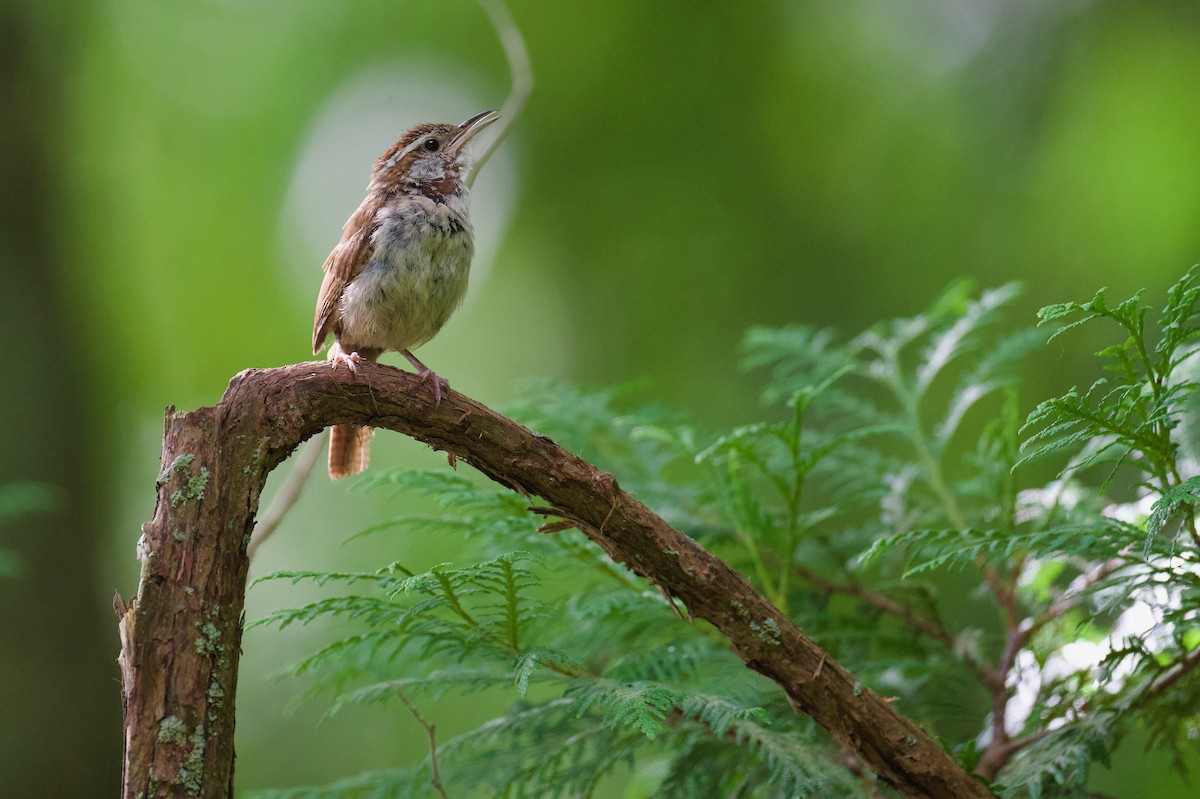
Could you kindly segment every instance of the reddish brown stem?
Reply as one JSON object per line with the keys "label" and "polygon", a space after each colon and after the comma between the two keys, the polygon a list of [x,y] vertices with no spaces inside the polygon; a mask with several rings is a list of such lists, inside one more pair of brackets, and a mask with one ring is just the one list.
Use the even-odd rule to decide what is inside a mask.
{"label": "reddish brown stem", "polygon": [[443,799],[450,799],[441,781],[437,757],[436,728],[433,724],[426,722],[416,707],[402,691],[397,688],[395,693],[421,727],[426,731],[430,752],[431,778],[431,785]]}
{"label": "reddish brown stem", "polygon": [[123,696],[126,716],[125,799],[187,795],[226,799],[232,785],[234,704],[247,564],[245,552],[264,479],[299,443],[333,424],[370,425],[403,433],[470,464],[490,478],[525,495],[538,496],[622,564],[684,603],[690,615],[712,622],[748,666],[775,681],[798,710],[809,715],[885,782],[908,796],[953,799],[991,796],[984,785],[965,772],[935,740],[861,683],[726,564],[677,531],[619,487],[616,480],[543,437],[452,390],[435,406],[415,375],[369,362],[353,373],[319,362],[265,370],[248,370],[236,376],[218,405],[185,414],[168,413],[155,516],[145,527],[143,570],[139,592],[121,619]]}
{"label": "reddish brown stem", "polygon": [[[1018,751],[1040,739],[1036,734],[1014,739],[1009,736],[1006,728],[1007,710],[1010,692],[1007,686],[1008,678],[1019,654],[1039,631],[1071,609],[1087,589],[1110,576],[1124,561],[1114,558],[1098,565],[1072,585],[1073,589],[1059,597],[1053,604],[1036,617],[1031,617],[1010,626],[1007,632],[1007,640],[997,668],[998,682],[992,689],[993,710],[992,717],[992,736],[974,772],[989,780],[994,780],[1000,771]],[[1005,615],[1014,619],[1015,601]]]}
{"label": "reddish brown stem", "polygon": [[1144,696],[1149,699],[1159,696],[1194,669],[1200,666],[1200,647],[1181,657],[1154,680],[1147,689]]}
{"label": "reddish brown stem", "polygon": [[965,665],[973,671],[981,684],[990,692],[997,683],[1003,687],[1003,678],[993,669],[982,663],[969,653],[957,651],[955,635],[938,621],[925,615],[879,591],[861,585],[837,582],[803,566],[795,566],[794,571],[816,589],[830,593],[839,593],[854,597],[900,620],[917,632],[934,640],[958,655]]}

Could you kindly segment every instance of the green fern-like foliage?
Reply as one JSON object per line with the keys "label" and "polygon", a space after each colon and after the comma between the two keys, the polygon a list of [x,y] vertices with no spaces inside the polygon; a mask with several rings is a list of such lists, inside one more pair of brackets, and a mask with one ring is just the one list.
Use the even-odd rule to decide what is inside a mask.
{"label": "green fern-like foliage", "polygon": [[[313,680],[308,697],[331,696],[329,713],[345,713],[363,705],[398,704],[401,696],[432,703],[447,693],[502,689],[513,691],[513,712],[442,744],[438,751],[456,782],[489,796],[587,796],[608,773],[643,755],[668,764],[705,742],[733,768],[721,776],[722,784],[764,787],[772,795],[859,796],[860,792],[843,770],[830,771],[828,745],[790,711],[769,713],[756,703],[777,700],[759,678],[752,678],[712,635],[682,625],[662,595],[617,569],[602,552],[577,536],[536,534],[541,520],[508,494],[455,475],[435,471],[374,474],[359,484],[368,489],[397,486],[427,493],[464,514],[394,520],[387,525],[439,534],[464,534],[463,518],[473,526],[469,534],[483,552],[518,543],[526,548],[463,566],[439,564],[420,572],[395,562],[368,573],[282,572],[263,578],[344,588],[348,592],[273,613],[254,623],[282,628],[334,617],[355,629],[297,664],[294,671]],[[261,796],[298,797],[406,795],[418,765],[350,779],[324,787],[265,792]],[[568,599],[549,604],[543,580],[546,562],[573,588]],[[774,714],[785,720],[776,729]]]}
{"label": "green fern-like foliage", "polygon": [[[509,412],[599,465],[671,523],[738,569],[860,679],[943,739],[969,771],[978,768],[1001,797],[1084,796],[1089,775],[1134,728],[1181,753],[1200,728],[1194,696],[1200,687],[1200,574],[1194,510],[1200,499],[1200,473],[1186,418],[1195,394],[1192,359],[1200,332],[1194,269],[1170,290],[1163,313],[1153,317],[1139,295],[1113,306],[1105,296],[1043,308],[1040,327],[1011,329],[1015,285],[977,292],[965,282],[953,285],[922,314],[873,327],[853,338],[803,327],[751,330],[743,344],[746,369],[765,378],[762,418],[729,430],[706,434],[667,409],[631,409],[623,393],[539,383]],[[360,573],[285,572],[263,579],[314,583],[329,595],[303,606],[279,610],[255,623],[281,629],[332,618],[341,634],[295,666],[308,698],[325,700],[331,713],[357,713],[368,704],[435,717],[441,697],[476,692],[505,697],[509,710],[437,745],[424,759],[325,786],[260,793],[275,798],[431,795],[434,759],[450,796],[588,797],[624,781],[623,796],[872,797],[893,795],[853,758],[788,706],[777,688],[748,670],[711,627],[692,623],[654,586],[632,576],[574,530],[542,533],[526,499],[456,472],[372,470],[357,483],[358,490],[425,494],[439,510],[385,519],[349,536],[430,535],[464,542],[462,563],[391,563]],[[1120,341],[1099,353],[1106,377],[1039,403],[1025,401],[1018,377],[1046,340],[1085,325],[1112,325]]]}

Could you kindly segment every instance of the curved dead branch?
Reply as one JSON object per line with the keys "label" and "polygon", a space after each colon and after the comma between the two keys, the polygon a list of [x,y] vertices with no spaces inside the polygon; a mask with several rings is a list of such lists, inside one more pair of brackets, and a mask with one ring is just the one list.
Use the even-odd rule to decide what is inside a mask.
{"label": "curved dead branch", "polygon": [[614,559],[679,601],[690,616],[708,621],[723,633],[746,665],[778,683],[796,709],[811,716],[884,781],[911,797],[990,797],[988,789],[961,769],[937,742],[843,668],[736,572],[621,489],[617,480],[551,441],[453,390],[435,408],[429,384],[389,366],[363,362],[355,375],[320,362],[239,373],[217,405],[181,415],[168,408],[155,516],[143,529],[141,582],[137,596],[121,611],[123,697],[126,714],[125,798],[187,794],[221,798],[231,796],[235,686],[242,627],[248,545],[264,480],[300,443],[334,424],[368,425],[400,432],[473,466],[488,477],[525,495],[540,497],[558,517],[584,533]]}

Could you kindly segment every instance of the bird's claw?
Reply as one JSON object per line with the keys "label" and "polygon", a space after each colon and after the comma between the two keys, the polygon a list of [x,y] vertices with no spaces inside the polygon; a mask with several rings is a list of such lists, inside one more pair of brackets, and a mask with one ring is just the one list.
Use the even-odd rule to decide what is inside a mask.
{"label": "bird's claw", "polygon": [[340,364],[345,364],[352,373],[356,373],[358,364],[363,360],[357,351],[348,353],[341,348],[340,344],[335,342],[330,350],[329,359],[331,363],[331,367],[336,370]]}
{"label": "bird's claw", "polygon": [[434,373],[434,372],[426,367],[418,373],[422,382],[431,381],[435,400],[435,407],[439,407],[443,394],[443,390],[449,390],[449,386],[448,381]]}

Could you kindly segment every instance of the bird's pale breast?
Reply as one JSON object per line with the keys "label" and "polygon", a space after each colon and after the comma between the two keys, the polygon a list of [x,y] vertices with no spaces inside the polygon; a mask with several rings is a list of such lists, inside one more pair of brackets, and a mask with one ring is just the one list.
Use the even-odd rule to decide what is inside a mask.
{"label": "bird's pale breast", "polygon": [[377,226],[372,236],[373,254],[364,268],[347,286],[340,301],[341,340],[355,347],[391,350],[411,350],[435,336],[465,296],[473,247],[473,237],[464,196],[455,195],[439,202],[417,193],[385,205],[376,216]]}

